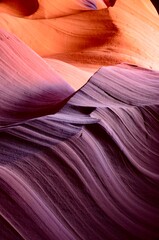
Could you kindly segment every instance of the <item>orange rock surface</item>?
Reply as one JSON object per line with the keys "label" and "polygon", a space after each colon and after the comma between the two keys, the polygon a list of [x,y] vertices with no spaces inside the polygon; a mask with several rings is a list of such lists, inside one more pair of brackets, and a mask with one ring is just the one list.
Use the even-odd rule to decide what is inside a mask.
{"label": "orange rock surface", "polygon": [[16,35],[42,57],[56,59],[75,65],[79,67],[93,71],[104,65],[110,65],[123,62],[127,62],[154,69],[158,69],[159,43],[159,22],[157,12],[149,0],[118,0],[113,8],[103,9],[105,5],[103,1],[88,1],[84,0],[78,1],[74,0],[64,1],[58,0],[54,1],[48,0],[42,0],[37,3],[32,0],[30,4],[22,1],[9,1],[3,1],[0,4],[0,27]]}
{"label": "orange rock surface", "polygon": [[0,240],[159,240],[159,80],[159,18],[156,10],[149,0],[0,0],[0,7]]}

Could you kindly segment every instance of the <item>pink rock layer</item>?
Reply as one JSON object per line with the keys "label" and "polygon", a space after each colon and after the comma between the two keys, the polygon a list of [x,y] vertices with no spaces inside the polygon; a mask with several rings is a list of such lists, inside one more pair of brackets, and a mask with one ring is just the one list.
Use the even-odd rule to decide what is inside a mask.
{"label": "pink rock layer", "polygon": [[[159,85],[159,63],[159,25],[157,12],[149,0],[121,0],[115,1],[91,0],[71,0],[7,1],[0,1],[0,155],[0,240],[132,240],[159,240],[159,234]],[[116,64],[127,61],[132,64]]]}

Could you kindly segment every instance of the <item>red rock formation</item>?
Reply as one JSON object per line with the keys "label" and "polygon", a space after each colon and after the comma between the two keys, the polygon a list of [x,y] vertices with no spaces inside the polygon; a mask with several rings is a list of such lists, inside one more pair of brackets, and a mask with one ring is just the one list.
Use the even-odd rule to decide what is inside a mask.
{"label": "red rock formation", "polygon": [[[127,1],[123,0],[118,0],[114,8],[110,8],[109,10],[89,11],[78,13],[76,11],[79,7],[80,1],[71,0],[67,6],[60,1],[57,1],[57,8],[54,7],[55,2],[46,1],[45,13],[38,14],[40,19],[36,19],[37,17],[38,11],[36,12],[28,18],[20,18],[2,13],[0,17],[0,26],[5,29],[15,34],[28,45],[39,54],[44,57],[50,57],[74,64],[79,67],[88,67],[93,69],[93,71],[101,66],[114,64],[122,62],[128,62],[154,69],[158,69],[158,64],[159,46],[158,48],[159,37],[158,16],[156,11],[149,0],[143,0],[137,1],[131,0]],[[92,5],[88,6],[87,1],[81,1],[81,7],[80,11],[91,8]],[[54,14],[49,16],[50,12],[53,14],[56,9],[59,9],[59,18],[54,18]],[[61,3],[64,7],[66,13],[62,11]],[[73,9],[74,13],[69,9]],[[42,4],[44,2],[38,2]]]}
{"label": "red rock formation", "polygon": [[[159,86],[159,22],[156,10],[148,0],[77,0],[69,0],[9,1],[0,1],[0,153],[0,240],[159,240],[159,234]],[[130,64],[121,64],[123,61]]]}

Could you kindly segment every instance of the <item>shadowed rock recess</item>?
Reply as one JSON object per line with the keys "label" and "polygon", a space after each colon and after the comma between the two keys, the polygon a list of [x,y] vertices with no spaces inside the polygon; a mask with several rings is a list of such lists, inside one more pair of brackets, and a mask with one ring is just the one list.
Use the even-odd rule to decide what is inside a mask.
{"label": "shadowed rock recess", "polygon": [[159,234],[159,21],[157,1],[141,0],[41,0],[37,1],[1,0],[0,5],[0,240],[159,240]]}

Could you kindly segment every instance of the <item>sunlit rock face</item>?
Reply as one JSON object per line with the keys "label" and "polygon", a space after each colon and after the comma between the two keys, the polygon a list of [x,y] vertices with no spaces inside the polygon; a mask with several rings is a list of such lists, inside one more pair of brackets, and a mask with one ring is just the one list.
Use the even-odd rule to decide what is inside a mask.
{"label": "sunlit rock face", "polygon": [[0,27],[5,29],[10,32],[15,34],[30,47],[43,57],[58,59],[75,65],[79,67],[88,67],[93,69],[93,71],[104,65],[110,65],[123,62],[130,62],[147,68],[158,69],[158,61],[159,49],[158,45],[159,39],[158,16],[155,9],[149,0],[131,0],[127,1],[123,0],[118,0],[114,7],[107,9],[102,7],[106,6],[103,1],[78,1],[74,0],[66,1],[54,1],[49,0],[45,1],[39,1],[39,6],[37,10],[29,16],[19,17],[15,15],[7,14],[2,10],[0,18]]}
{"label": "sunlit rock face", "polygon": [[0,240],[133,240],[159,240],[159,101],[159,19],[156,9],[156,2],[147,0],[41,0],[15,1],[4,0],[0,2],[0,214]]}

